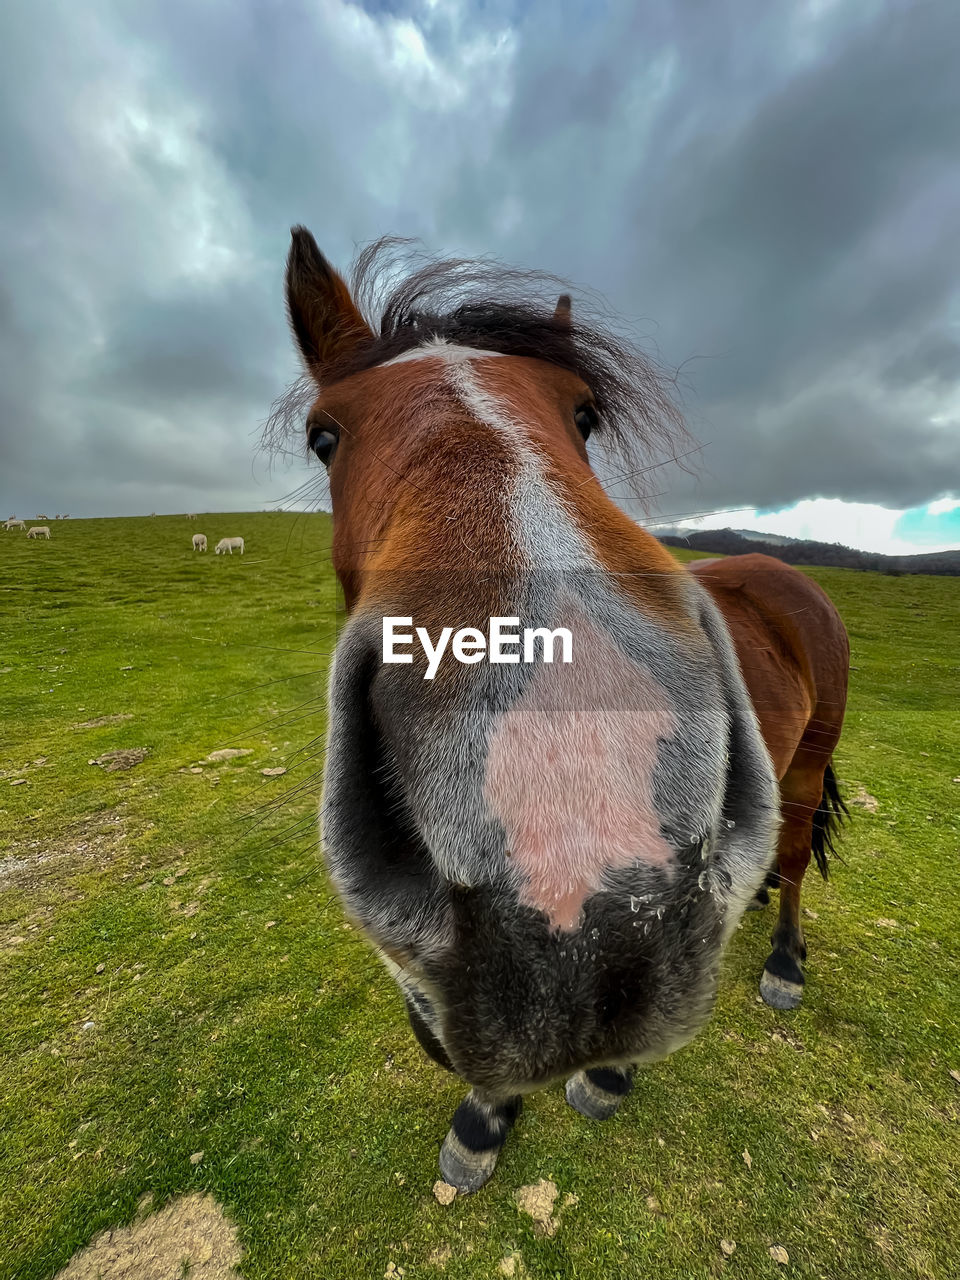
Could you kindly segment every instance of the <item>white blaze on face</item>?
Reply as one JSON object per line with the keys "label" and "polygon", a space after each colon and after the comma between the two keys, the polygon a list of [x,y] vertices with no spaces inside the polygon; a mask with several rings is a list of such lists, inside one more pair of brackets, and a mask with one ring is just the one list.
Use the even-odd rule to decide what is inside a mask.
{"label": "white blaze on face", "polygon": [[[630,660],[571,602],[565,616],[551,619],[551,626],[567,626],[573,636],[572,664],[538,664],[522,697],[496,724],[489,738],[484,791],[485,804],[504,828],[509,862],[522,873],[521,901],[544,911],[555,928],[576,929],[584,901],[602,886],[604,872],[641,863],[665,867],[671,865],[674,852],[663,838],[652,792],[660,740],[673,735],[676,725],[670,698],[647,669]],[[517,467],[504,477],[511,540],[530,574],[595,573],[603,567],[583,538],[572,514],[548,482],[543,460],[527,429],[491,389],[481,360],[491,354],[434,342],[398,359],[438,357],[445,364],[446,383],[472,418],[511,443]]]}
{"label": "white blaze on face", "polygon": [[596,557],[590,552],[575,525],[572,515],[547,482],[542,458],[526,427],[512,415],[507,405],[485,383],[483,362],[502,357],[500,353],[461,347],[441,339],[434,339],[396,358],[388,364],[431,358],[441,361],[445,367],[447,385],[473,419],[510,443],[516,458],[516,468],[512,475],[505,475],[506,504],[511,514],[509,534],[517,550],[531,568],[542,572],[566,569],[598,569]]}

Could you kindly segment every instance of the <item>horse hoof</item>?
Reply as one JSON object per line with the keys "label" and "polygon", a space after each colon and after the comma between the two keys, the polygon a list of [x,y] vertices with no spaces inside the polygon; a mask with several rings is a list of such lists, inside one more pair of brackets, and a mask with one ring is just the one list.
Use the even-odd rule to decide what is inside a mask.
{"label": "horse hoof", "polygon": [[585,1117],[600,1121],[608,1119],[616,1113],[623,1100],[623,1095],[615,1095],[600,1088],[589,1079],[583,1070],[567,1079],[565,1090],[567,1101],[572,1108]]}
{"label": "horse hoof", "polygon": [[479,1190],[493,1175],[501,1147],[494,1147],[479,1151],[471,1151],[463,1145],[451,1128],[446,1137],[440,1151],[439,1165],[442,1176],[447,1183],[455,1187],[460,1194],[471,1194]]}
{"label": "horse hoof", "polygon": [[760,984],[760,993],[764,1001],[768,1006],[781,1010],[793,1010],[801,1005],[803,994],[803,984],[791,981],[773,974],[764,969]]}

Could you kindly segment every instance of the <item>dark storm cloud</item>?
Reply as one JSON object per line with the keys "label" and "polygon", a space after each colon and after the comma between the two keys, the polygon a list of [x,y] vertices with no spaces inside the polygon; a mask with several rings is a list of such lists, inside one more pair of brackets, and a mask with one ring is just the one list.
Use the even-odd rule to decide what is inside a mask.
{"label": "dark storm cloud", "polygon": [[174,297],[159,298],[146,308],[139,300],[117,305],[101,349],[86,372],[86,386],[90,394],[155,405],[212,400],[239,408],[252,401],[266,402],[276,388],[276,373],[273,367],[275,333],[259,289],[238,287],[229,281],[214,289],[183,291]]}
{"label": "dark storm cloud", "polygon": [[722,0],[715,4],[443,3],[415,0],[123,5],[102,0],[86,5],[7,6],[0,14],[0,151],[5,179],[0,204],[0,508],[96,513],[259,506],[297,486],[303,474],[250,474],[255,434],[274,396],[296,371],[282,310],[281,278],[289,224],[306,221],[333,260],[346,267],[356,245],[385,232],[419,236],[437,253],[484,253],[553,271],[603,291],[672,364],[682,364],[686,406],[694,433],[709,442],[698,481],[671,473],[663,512],[743,505],[771,507],[818,495],[907,507],[960,487],[957,302],[960,255],[960,80],[952,63],[960,41],[960,9],[954,3]]}

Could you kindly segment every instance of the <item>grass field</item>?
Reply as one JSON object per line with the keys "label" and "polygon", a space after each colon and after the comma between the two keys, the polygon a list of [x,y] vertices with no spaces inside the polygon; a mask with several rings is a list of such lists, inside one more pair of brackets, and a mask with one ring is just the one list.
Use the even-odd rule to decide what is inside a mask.
{"label": "grass field", "polygon": [[[100,1229],[130,1222],[146,1192],[157,1206],[189,1190],[209,1190],[239,1229],[243,1274],[251,1278],[434,1277],[799,1277],[960,1277],[960,1009],[960,580],[812,571],[835,599],[852,637],[851,706],[836,765],[847,796],[862,792],[829,885],[807,878],[808,977],[804,1007],[787,1015],[756,1002],[773,910],[749,915],[731,944],[715,1018],[689,1049],[643,1072],[621,1115],[601,1126],[571,1112],[559,1086],[531,1099],[487,1189],[443,1207],[433,1197],[437,1152],[463,1087],[426,1060],[410,1035],[397,991],[344,921],[320,871],[314,828],[326,665],[337,625],[327,517],[268,514],[53,523],[50,544],[0,533],[0,1278],[49,1277]],[[556,1234],[544,1235],[517,1206],[515,1191],[544,1177],[559,1187]],[[244,558],[192,554],[190,535],[245,535]],[[137,765],[112,771],[90,762],[113,750],[148,750]],[[222,747],[250,753],[201,764]]]}

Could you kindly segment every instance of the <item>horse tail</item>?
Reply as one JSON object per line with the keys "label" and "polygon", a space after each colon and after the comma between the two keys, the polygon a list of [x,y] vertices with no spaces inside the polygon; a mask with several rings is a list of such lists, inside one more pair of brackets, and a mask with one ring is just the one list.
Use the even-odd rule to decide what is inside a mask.
{"label": "horse tail", "polygon": [[836,855],[835,842],[844,819],[849,817],[849,811],[841,795],[831,760],[827,765],[824,775],[822,797],[813,818],[812,845],[812,853],[818,869],[825,881],[828,877],[828,854]]}

